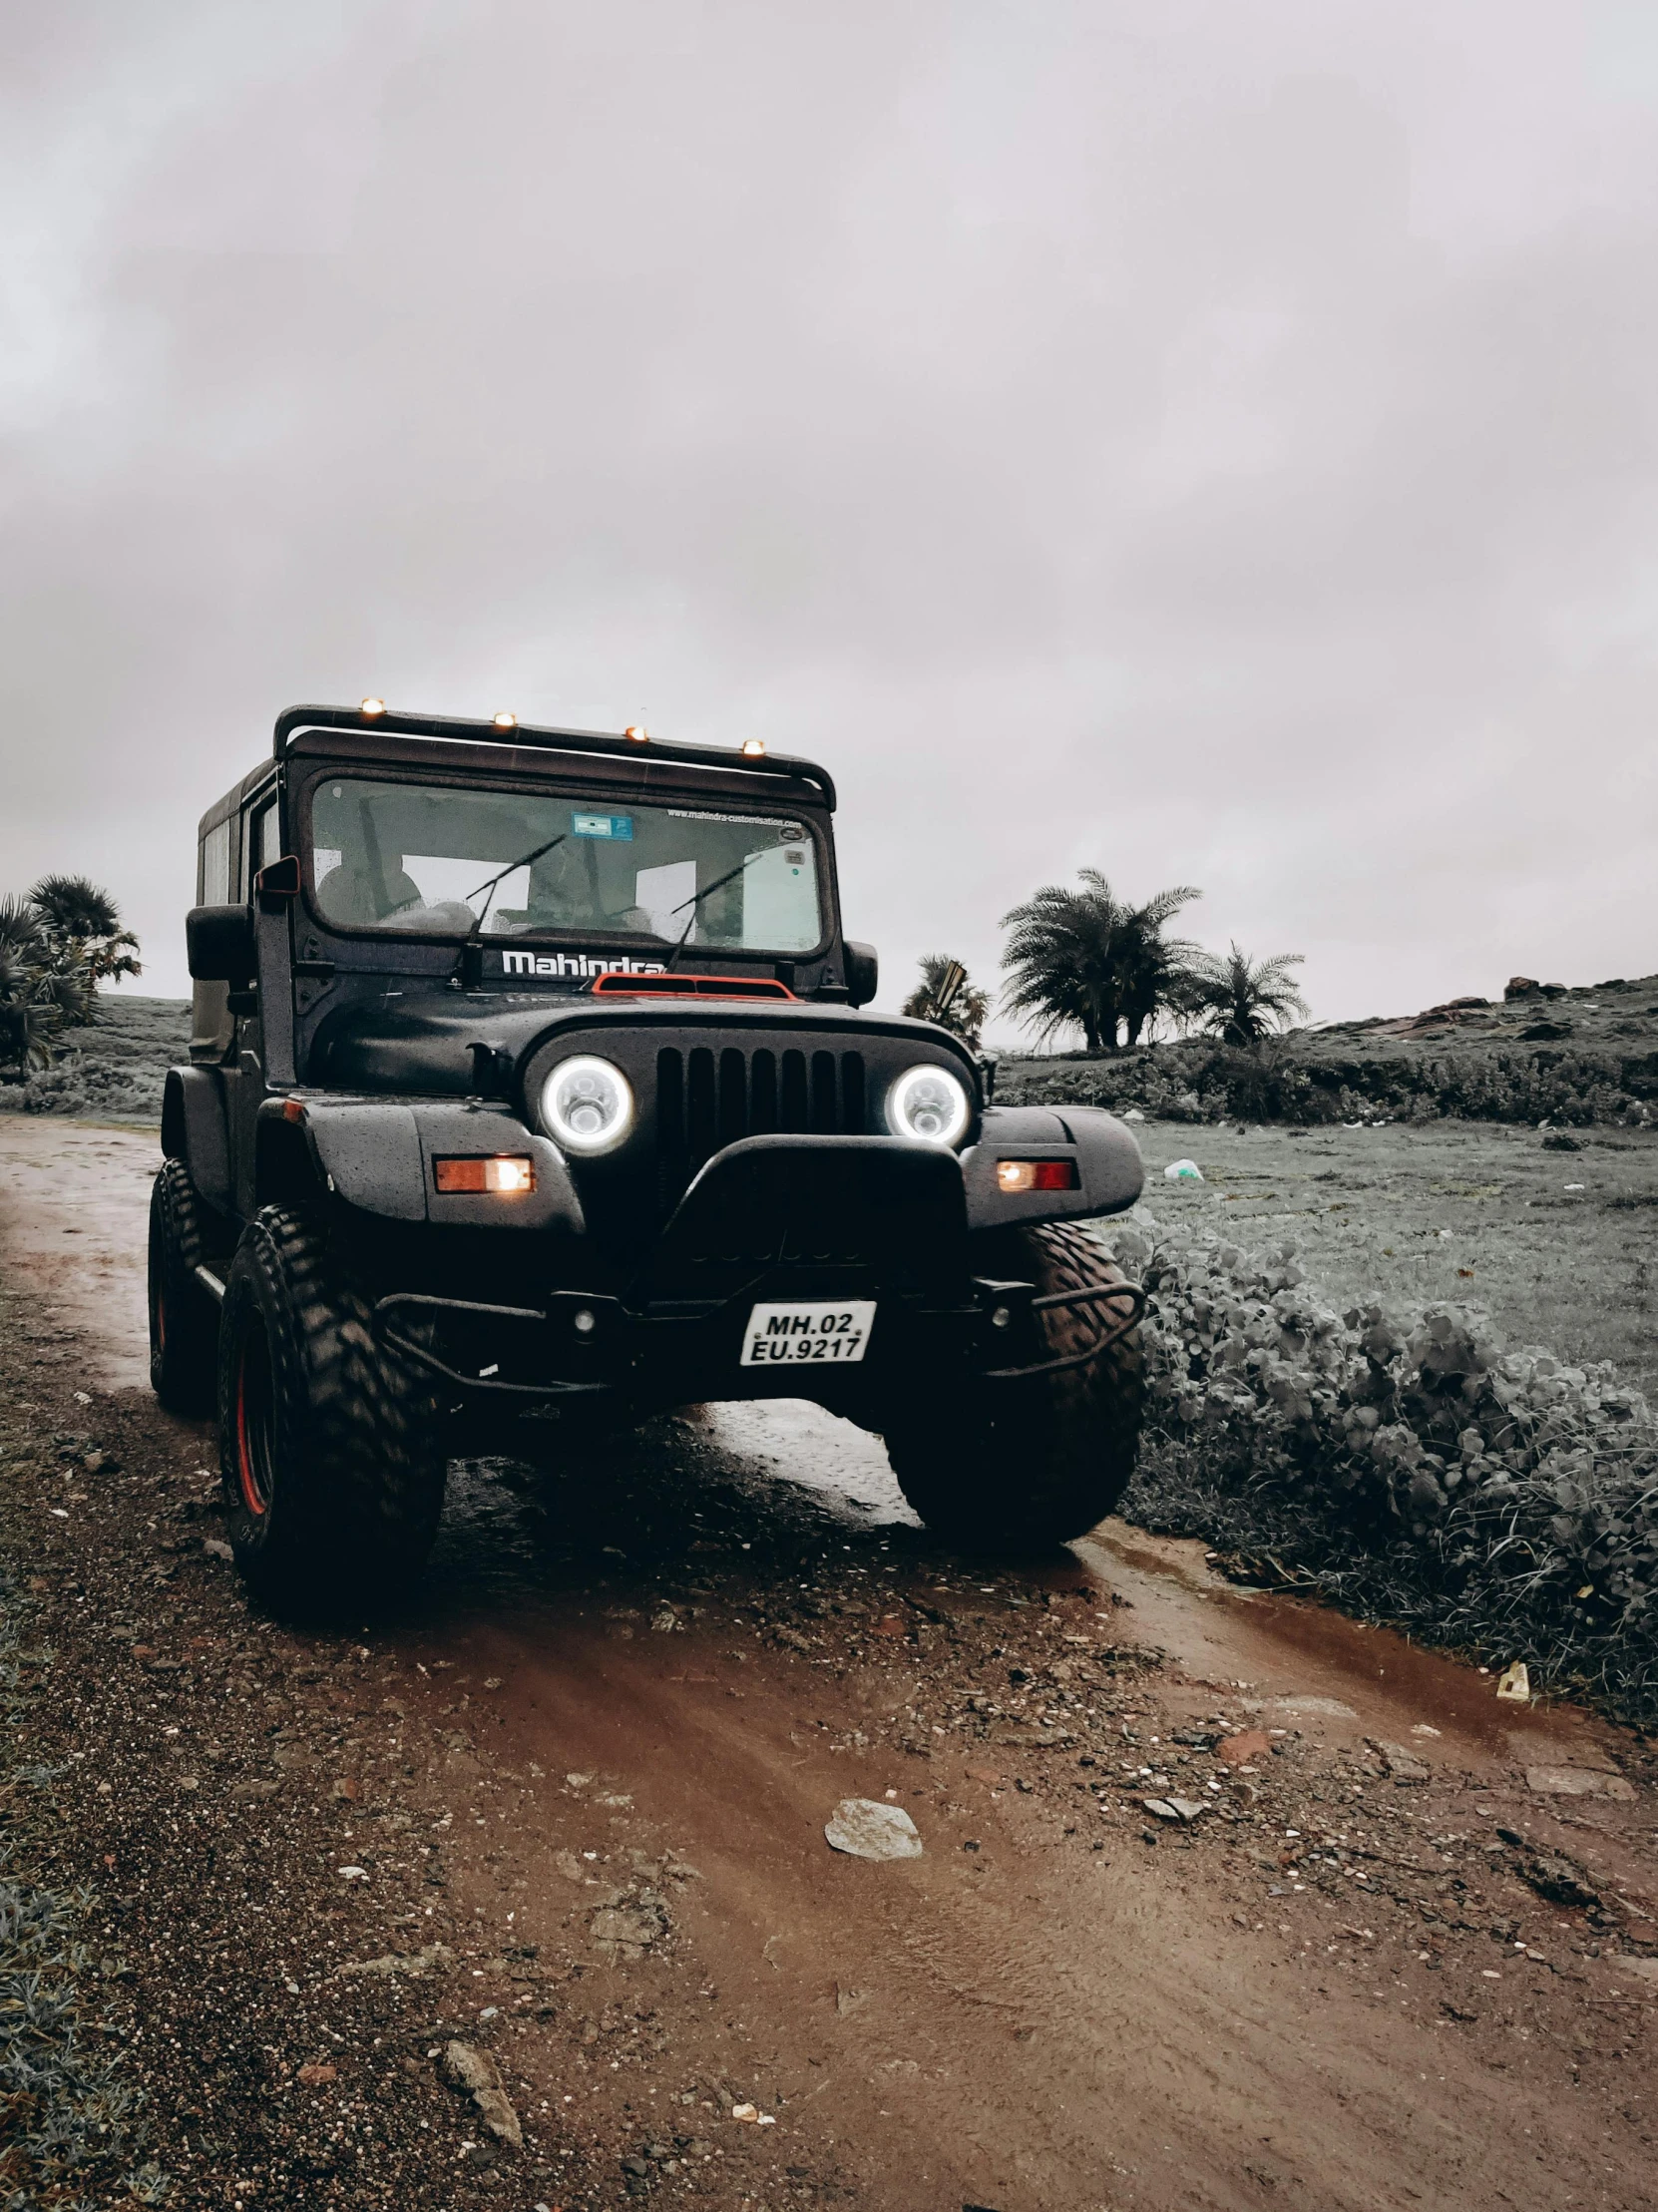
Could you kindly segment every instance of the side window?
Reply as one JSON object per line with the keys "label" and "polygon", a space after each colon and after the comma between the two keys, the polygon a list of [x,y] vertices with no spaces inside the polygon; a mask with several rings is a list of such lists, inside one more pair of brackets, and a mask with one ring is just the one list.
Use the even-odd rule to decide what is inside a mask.
{"label": "side window", "polygon": [[230,823],[227,818],[209,830],[202,841],[200,856],[199,903],[206,905],[223,905],[230,903]]}
{"label": "side window", "polygon": [[273,798],[249,821],[247,838],[248,864],[247,894],[251,897],[253,881],[261,869],[280,857],[279,820],[277,804]]}

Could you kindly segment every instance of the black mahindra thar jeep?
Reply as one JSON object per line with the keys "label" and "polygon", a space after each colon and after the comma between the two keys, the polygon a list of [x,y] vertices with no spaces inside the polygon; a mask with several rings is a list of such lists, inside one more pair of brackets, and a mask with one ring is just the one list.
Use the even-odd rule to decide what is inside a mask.
{"label": "black mahindra thar jeep", "polygon": [[1079,1535],[1109,1511],[1131,1471],[1140,1418],[1139,1292],[1079,1223],[1130,1206],[1143,1180],[1133,1136],[1097,1108],[997,1107],[975,1053],[945,1028],[871,1013],[876,955],[841,934],[828,773],[750,741],[735,749],[392,712],[371,699],[358,708],[293,707],[277,719],[273,752],[204,816],[188,942],[195,993],[190,1065],[169,1072],[150,1239],[151,1375],[163,1402],[185,1413],[216,1407],[231,1540],[242,1573],[278,1604],[383,1593],[417,1576],[434,1541],[451,1451],[554,1449],[604,1472],[606,1422],[720,1398],[807,1397],[881,1435],[909,1503],[948,1542],[1030,1546]]}

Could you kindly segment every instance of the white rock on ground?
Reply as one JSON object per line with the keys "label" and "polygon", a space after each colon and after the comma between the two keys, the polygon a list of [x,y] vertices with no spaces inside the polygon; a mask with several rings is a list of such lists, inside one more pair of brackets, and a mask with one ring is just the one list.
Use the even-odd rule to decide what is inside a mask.
{"label": "white rock on ground", "polygon": [[922,1855],[924,1847],[910,1815],[896,1804],[862,1799],[842,1800],[823,1830],[828,1843],[839,1852],[870,1860],[906,1859]]}

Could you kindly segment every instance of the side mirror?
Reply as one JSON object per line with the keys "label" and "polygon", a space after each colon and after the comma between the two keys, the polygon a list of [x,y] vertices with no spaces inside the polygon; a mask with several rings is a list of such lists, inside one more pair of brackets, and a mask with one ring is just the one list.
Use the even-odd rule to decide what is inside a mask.
{"label": "side mirror", "polygon": [[860,942],[848,940],[843,945],[846,986],[850,1003],[855,1007],[860,1007],[876,997],[879,980],[879,964],[877,952],[873,947]]}
{"label": "side mirror", "polygon": [[281,902],[297,898],[301,888],[301,864],[297,855],[285,855],[266,865],[255,877],[255,890],[267,912]]}
{"label": "side mirror", "polygon": [[188,960],[191,975],[196,981],[243,984],[256,972],[255,941],[252,911],[245,905],[197,907],[188,914],[186,924]]}

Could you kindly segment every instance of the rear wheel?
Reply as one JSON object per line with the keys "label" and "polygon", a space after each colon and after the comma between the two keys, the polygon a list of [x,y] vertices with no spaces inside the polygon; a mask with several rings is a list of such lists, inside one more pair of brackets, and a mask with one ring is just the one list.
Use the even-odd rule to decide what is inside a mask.
{"label": "rear wheel", "polygon": [[284,1607],[382,1602],[415,1581],[426,1562],[441,1515],[445,1474],[434,1393],[416,1366],[377,1341],[369,1300],[339,1263],[322,1228],[300,1213],[265,1208],[244,1233],[229,1270],[220,1328],[218,1386],[221,1471],[230,1541],[243,1576],[274,1604]]}
{"label": "rear wheel", "polygon": [[153,1184],[149,1226],[148,1285],[151,1384],[162,1404],[175,1413],[192,1417],[210,1413],[214,1403],[218,1310],[212,1298],[197,1278],[196,1269],[207,1256],[207,1209],[197,1194],[184,1160],[166,1159]]}
{"label": "rear wheel", "polygon": [[[890,1460],[904,1496],[932,1532],[971,1548],[1046,1546],[1085,1534],[1113,1509],[1133,1471],[1143,1410],[1142,1349],[1132,1330],[1089,1363],[1055,1374],[1000,1383],[973,1378],[944,1400],[916,1398],[889,1412],[883,1430]],[[1127,1280],[1090,1236],[1072,1224],[1047,1224],[999,1232],[980,1254],[981,1272],[1010,1280],[1033,1281],[1037,1294],[1095,1288]],[[1026,1342],[1009,1344],[1008,1366],[1027,1365],[1083,1351],[1115,1323],[1115,1309],[1104,1303],[1035,1314]]]}

